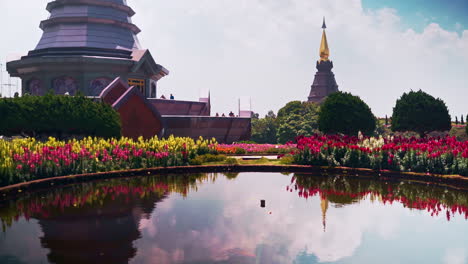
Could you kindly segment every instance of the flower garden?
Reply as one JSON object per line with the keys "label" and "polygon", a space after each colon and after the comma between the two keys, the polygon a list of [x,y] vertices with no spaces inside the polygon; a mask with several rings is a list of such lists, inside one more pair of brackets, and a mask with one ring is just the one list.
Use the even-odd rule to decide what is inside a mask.
{"label": "flower garden", "polygon": [[336,167],[368,168],[378,171],[386,170],[402,172],[416,172],[440,174],[456,174],[468,176],[468,141],[458,141],[453,137],[416,139],[397,137],[393,138],[357,137],[330,135],[315,135],[310,137],[298,137],[295,143],[288,143],[283,145],[261,144],[219,144],[214,140],[182,138],[171,137],[167,139],[154,138],[133,140],[128,138],[114,139],[87,138],[80,140],[59,141],[53,138],[43,142],[30,138],[26,139],[0,140],[0,186],[43,178],[99,172],[119,171],[133,169],[178,166],[189,165],[191,160],[205,154],[242,155],[246,154],[277,155],[291,164]]}
{"label": "flower garden", "polygon": [[176,166],[187,165],[189,160],[197,155],[213,152],[216,146],[216,141],[212,140],[181,138],[171,137],[167,139],[152,138],[147,140],[140,139],[134,140],[126,138],[105,140],[96,138],[87,138],[80,140],[58,141],[52,138],[45,142],[39,142],[32,138],[24,139],[18,139],[10,141],[0,140],[0,185],[5,185],[37,179],[58,176],[143,168]]}
{"label": "flower garden", "polygon": [[316,135],[311,137],[301,137],[297,139],[297,151],[293,152],[294,162],[298,164],[308,165],[331,166],[340,166],[356,168],[368,168],[376,170],[386,170],[408,172],[416,172],[440,174],[456,174],[468,176],[468,141],[457,141],[454,137],[434,138],[405,138],[401,137],[381,138],[374,138],[339,136],[324,136]]}

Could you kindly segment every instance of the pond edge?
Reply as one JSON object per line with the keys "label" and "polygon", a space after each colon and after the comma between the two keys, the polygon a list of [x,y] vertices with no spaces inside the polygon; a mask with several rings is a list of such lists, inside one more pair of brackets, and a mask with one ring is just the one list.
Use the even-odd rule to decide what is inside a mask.
{"label": "pond edge", "polygon": [[4,200],[22,195],[26,192],[37,191],[44,189],[48,189],[60,186],[85,182],[94,180],[154,175],[158,174],[195,173],[251,172],[273,172],[296,173],[304,173],[317,174],[317,176],[335,176],[339,175],[347,177],[364,178],[372,178],[384,180],[400,180],[404,179],[417,181],[428,184],[435,184],[445,186],[456,189],[461,189],[468,190],[468,177],[464,177],[459,175],[447,175],[390,171],[386,170],[380,171],[363,168],[335,167],[327,167],[303,165],[239,165],[210,165],[188,166],[162,167],[139,169],[133,169],[122,171],[115,171],[83,174],[52,177],[0,187],[0,200]]}

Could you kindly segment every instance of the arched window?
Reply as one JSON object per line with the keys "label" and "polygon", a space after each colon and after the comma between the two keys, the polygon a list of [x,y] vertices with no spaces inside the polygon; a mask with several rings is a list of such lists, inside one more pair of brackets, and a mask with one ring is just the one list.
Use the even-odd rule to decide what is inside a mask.
{"label": "arched window", "polygon": [[45,93],[45,92],[42,86],[42,81],[36,78],[33,78],[28,81],[26,89],[26,93],[33,95],[44,95]]}
{"label": "arched window", "polygon": [[97,78],[91,81],[90,83],[89,90],[92,96],[99,96],[103,90],[104,89],[111,83],[111,79],[103,77],[99,78]]}
{"label": "arched window", "polygon": [[55,93],[61,95],[63,95],[67,93],[70,95],[75,95],[78,90],[78,82],[73,77],[65,76],[64,77],[60,77],[53,80],[52,83],[52,87]]}

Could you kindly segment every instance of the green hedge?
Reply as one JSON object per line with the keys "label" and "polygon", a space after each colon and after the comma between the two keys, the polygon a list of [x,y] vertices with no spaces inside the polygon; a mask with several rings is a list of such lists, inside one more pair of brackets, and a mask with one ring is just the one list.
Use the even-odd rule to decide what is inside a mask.
{"label": "green hedge", "polygon": [[117,137],[121,136],[121,124],[119,114],[107,104],[95,102],[81,95],[77,96],[72,96],[54,95],[49,93],[44,96],[26,96],[15,98],[0,98],[0,135],[8,136],[17,135],[25,135],[34,137],[43,136],[54,136],[61,137],[67,135],[79,135],[105,137]]}

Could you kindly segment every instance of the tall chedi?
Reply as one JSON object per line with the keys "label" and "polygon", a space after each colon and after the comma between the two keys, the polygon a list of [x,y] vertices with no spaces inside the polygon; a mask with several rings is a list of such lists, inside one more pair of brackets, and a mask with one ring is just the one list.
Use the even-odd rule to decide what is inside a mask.
{"label": "tall chedi", "polygon": [[330,54],[325,30],[326,28],[325,19],[324,17],[322,28],[323,30],[321,43],[319,52],[320,58],[317,62],[316,67],[318,71],[315,76],[308,99],[309,102],[313,102],[320,103],[329,95],[335,92],[338,92],[338,86],[335,79],[333,72],[331,71],[333,67],[333,62],[328,59]]}
{"label": "tall chedi", "polygon": [[156,97],[156,82],[162,77],[168,74],[167,70],[155,62],[149,51],[141,48],[137,38],[140,29],[132,22],[131,18],[135,13],[133,9],[127,5],[126,0],[56,0],[48,3],[46,9],[51,15],[40,23],[43,34],[36,48],[20,59],[7,63],[7,69],[11,76],[22,78],[23,94],[44,95],[49,89],[58,94],[68,94],[73,95],[79,91],[88,96],[98,96],[104,87],[117,77],[120,77],[130,85],[138,87],[146,97]]}

